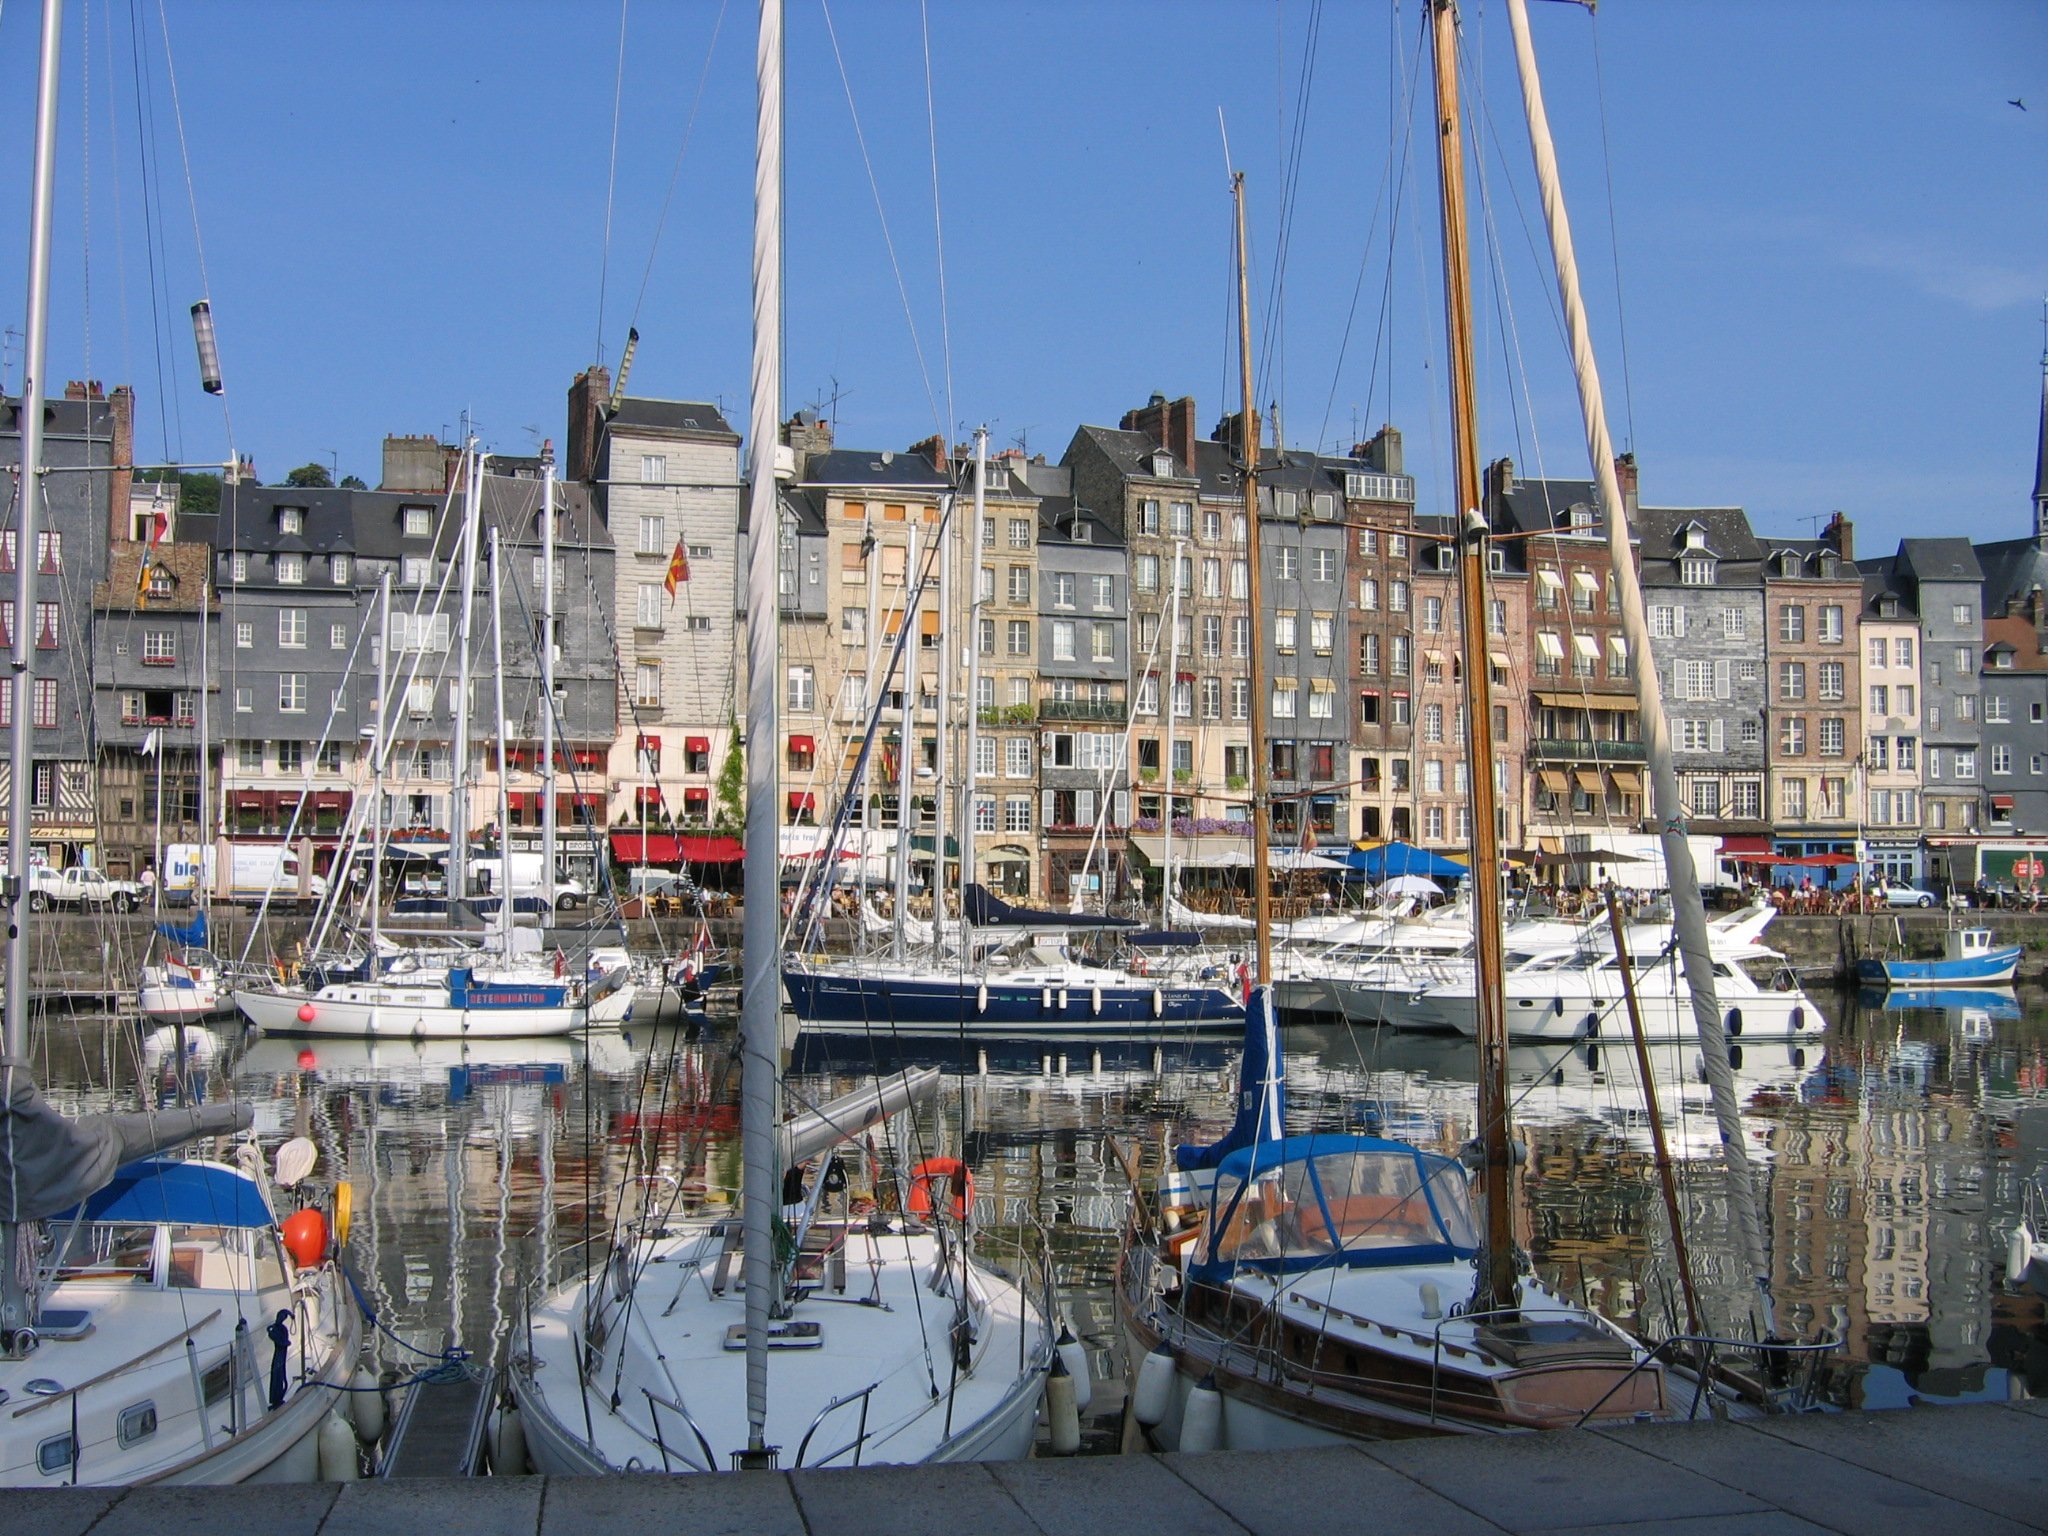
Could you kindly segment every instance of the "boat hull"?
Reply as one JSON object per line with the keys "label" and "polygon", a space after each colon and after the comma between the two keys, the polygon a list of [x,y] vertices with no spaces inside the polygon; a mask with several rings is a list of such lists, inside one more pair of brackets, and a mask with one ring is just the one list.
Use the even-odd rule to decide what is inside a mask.
{"label": "boat hull", "polygon": [[1858,963],[1858,979],[1873,984],[1904,987],[1955,986],[2000,986],[2013,982],[2024,952],[2020,946],[2008,946],[1970,957],[1921,960],[1879,959],[1866,958]]}
{"label": "boat hull", "polygon": [[588,1027],[615,1026],[630,1017],[633,988],[625,985],[590,1007],[568,1004],[526,1006],[498,1003],[488,1006],[456,1007],[450,1004],[446,988],[435,984],[411,987],[335,984],[310,994],[278,989],[246,989],[235,992],[235,1004],[248,1019],[268,1033],[320,1037],[379,1038],[529,1038],[569,1034]]}
{"label": "boat hull", "polygon": [[1244,1007],[1235,995],[1221,987],[1093,981],[1084,974],[1059,977],[920,977],[886,974],[837,973],[786,967],[783,976],[792,1009],[803,1024],[836,1027],[880,1027],[903,1033],[1125,1035],[1134,1031],[1243,1030]]}

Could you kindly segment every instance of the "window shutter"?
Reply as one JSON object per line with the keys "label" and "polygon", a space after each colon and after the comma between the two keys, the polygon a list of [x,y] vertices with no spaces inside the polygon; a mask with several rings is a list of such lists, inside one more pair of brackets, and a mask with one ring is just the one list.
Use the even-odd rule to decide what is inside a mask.
{"label": "window shutter", "polygon": [[1049,826],[1054,824],[1055,791],[1047,789],[1041,791],[1041,824]]}
{"label": "window shutter", "polygon": [[1727,660],[1716,660],[1713,665],[1714,697],[1718,699],[1728,699],[1732,696],[1731,679],[1731,663]]}
{"label": "window shutter", "polygon": [[[1725,736],[1724,721],[1717,718],[1709,722],[1709,751],[1719,753],[1725,750]],[[1725,668],[1726,663],[1719,664]]]}
{"label": "window shutter", "polygon": [[1084,789],[1076,793],[1076,820],[1079,825],[1092,825],[1095,818],[1095,794],[1093,790]]}
{"label": "window shutter", "polygon": [[1673,612],[1673,631],[1674,637],[1685,637],[1686,631],[1687,610],[1682,606],[1674,605]]}

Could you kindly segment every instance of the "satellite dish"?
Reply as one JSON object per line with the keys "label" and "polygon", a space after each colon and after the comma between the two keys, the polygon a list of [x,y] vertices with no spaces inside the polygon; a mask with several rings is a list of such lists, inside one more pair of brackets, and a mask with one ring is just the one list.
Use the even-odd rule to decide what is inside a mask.
{"label": "satellite dish", "polygon": [[288,1189],[295,1186],[311,1173],[318,1159],[317,1149],[311,1140],[302,1136],[295,1136],[281,1145],[275,1156],[274,1177],[277,1184]]}

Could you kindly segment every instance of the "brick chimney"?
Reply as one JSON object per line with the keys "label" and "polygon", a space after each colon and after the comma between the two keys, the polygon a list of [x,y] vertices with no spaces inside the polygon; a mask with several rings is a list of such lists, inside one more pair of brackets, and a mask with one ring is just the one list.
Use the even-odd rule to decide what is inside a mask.
{"label": "brick chimney", "polygon": [[1634,456],[1632,452],[1618,455],[1615,461],[1617,481],[1622,495],[1624,516],[1632,524],[1636,519],[1639,508],[1639,470]]}
{"label": "brick chimney", "polygon": [[1832,513],[1829,523],[1823,528],[1821,537],[1845,561],[1855,560],[1854,549],[1853,524],[1842,511],[1837,510]]}
{"label": "brick chimney", "polygon": [[445,490],[448,474],[443,446],[434,434],[387,434],[383,440],[379,490],[440,495]]}
{"label": "brick chimney", "polygon": [[1369,468],[1383,474],[1395,475],[1404,474],[1403,442],[1401,432],[1390,425],[1383,425],[1369,441],[1352,446],[1351,457],[1363,463]]}
{"label": "brick chimney", "polygon": [[1196,429],[1196,406],[1193,396],[1184,396],[1169,402],[1163,394],[1155,392],[1144,407],[1125,413],[1119,424],[1122,430],[1143,433],[1154,445],[1168,449],[1191,473],[1195,461]]}
{"label": "brick chimney", "polygon": [[[1243,412],[1229,412],[1217,422],[1210,435],[1211,440],[1225,444],[1229,449],[1233,458],[1242,461],[1246,456],[1243,441],[1244,434],[1242,420]],[[1267,439],[1267,424],[1263,419],[1260,423],[1260,446],[1261,450]]]}
{"label": "brick chimney", "polygon": [[564,478],[577,482],[590,482],[598,476],[597,452],[606,407],[611,391],[609,370],[599,363],[576,375],[569,389]]}
{"label": "brick chimney", "polygon": [[831,452],[834,442],[834,432],[831,424],[813,410],[805,409],[796,413],[783,426],[781,435],[785,445],[791,448],[797,459],[800,473],[804,464],[810,457]]}
{"label": "brick chimney", "polygon": [[946,440],[942,434],[935,434],[911,445],[906,452],[921,459],[936,472],[945,473],[948,447]]}

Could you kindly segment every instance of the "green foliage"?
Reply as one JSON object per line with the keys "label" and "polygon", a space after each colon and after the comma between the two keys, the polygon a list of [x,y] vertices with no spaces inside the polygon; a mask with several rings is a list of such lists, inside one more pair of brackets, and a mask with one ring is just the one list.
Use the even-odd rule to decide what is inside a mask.
{"label": "green foliage", "polygon": [[283,482],[287,487],[315,489],[332,488],[334,484],[328,466],[317,463],[308,463],[290,471]]}
{"label": "green foliage", "polygon": [[745,762],[736,720],[730,726],[727,749],[716,780],[716,805],[714,825],[720,832],[737,833],[744,825]]}
{"label": "green foliage", "polygon": [[366,483],[359,477],[351,474],[343,477],[339,483],[339,488],[353,490],[368,490]]}

